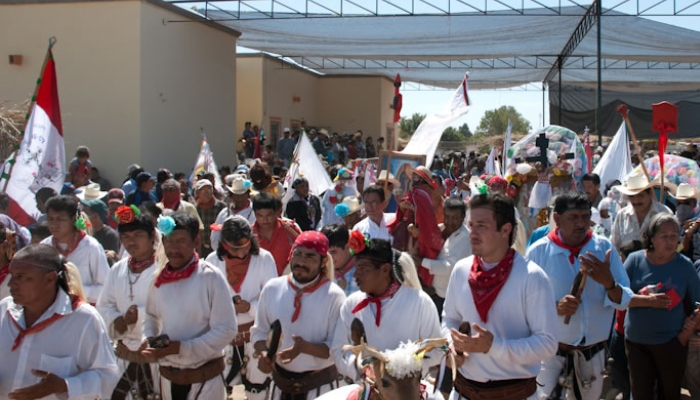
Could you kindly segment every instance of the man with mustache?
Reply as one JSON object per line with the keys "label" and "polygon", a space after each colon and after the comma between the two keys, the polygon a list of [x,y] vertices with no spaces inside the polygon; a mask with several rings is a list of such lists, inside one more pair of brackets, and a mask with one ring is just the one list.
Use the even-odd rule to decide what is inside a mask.
{"label": "man with mustache", "polygon": [[262,373],[251,361],[254,351],[250,336],[250,329],[253,325],[258,306],[260,294],[265,284],[270,280],[278,276],[274,259],[268,251],[261,249],[248,222],[243,216],[235,215],[227,218],[221,227],[221,238],[218,249],[207,257],[206,261],[218,268],[225,276],[233,292],[233,300],[238,322],[238,335],[227,349],[227,368],[224,372],[227,385],[231,387],[241,382],[245,387],[246,397],[250,400],[260,400],[265,399],[270,380],[269,375]]}
{"label": "man with mustache", "polygon": [[[526,257],[539,265],[547,274],[554,293],[557,315],[556,332],[559,343],[557,355],[542,362],[542,369],[537,378],[539,385],[539,398],[558,399],[596,400],[600,398],[603,388],[603,372],[605,364],[605,344],[609,339],[611,323],[615,310],[626,310],[633,294],[629,288],[629,280],[617,251],[609,240],[592,234],[590,229],[591,201],[587,193],[571,191],[556,198],[553,213],[556,229],[530,247]],[[578,290],[572,289],[578,273],[585,279]]]}
{"label": "man with mustache", "polygon": [[[251,340],[254,344],[258,367],[263,373],[272,373],[274,384],[271,389],[271,400],[285,400],[314,399],[324,393],[336,388],[337,370],[330,355],[330,343],[345,295],[342,289],[332,282],[333,276],[332,262],[328,254],[329,240],[320,232],[304,231],[295,239],[289,258],[291,273],[271,280],[266,284],[261,293],[254,325],[251,329]],[[283,340],[278,347],[283,350],[268,357],[267,336],[274,321],[280,321]]]}

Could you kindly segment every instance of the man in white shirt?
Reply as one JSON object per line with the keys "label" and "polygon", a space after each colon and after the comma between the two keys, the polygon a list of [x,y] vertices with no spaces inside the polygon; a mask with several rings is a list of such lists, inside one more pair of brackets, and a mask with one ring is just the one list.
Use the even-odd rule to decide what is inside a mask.
{"label": "man in white shirt", "polygon": [[603,372],[606,360],[605,349],[611,330],[611,324],[615,311],[626,309],[633,294],[629,288],[629,279],[618,254],[608,239],[593,235],[590,229],[591,211],[591,202],[587,193],[571,191],[556,197],[553,217],[557,228],[531,246],[526,257],[541,266],[547,274],[554,293],[558,318],[552,327],[556,330],[556,336],[559,342],[557,355],[543,361],[542,370],[538,376],[540,398],[554,399],[575,398],[579,400],[599,400],[603,389]]}
{"label": "man in white shirt", "polygon": [[119,223],[118,228],[120,240],[130,256],[116,263],[109,272],[96,306],[107,326],[110,337],[116,344],[116,351],[121,379],[111,396],[112,400],[123,400],[134,391],[144,399],[148,396],[160,393],[157,364],[148,364],[138,351],[143,339],[143,325],[146,315],[146,307],[148,291],[153,282],[157,268],[155,261],[155,227],[151,218],[143,214],[139,215],[130,207],[122,206],[117,210],[115,217]]}
{"label": "man in white shirt", "polygon": [[257,221],[252,206],[252,202],[250,196],[250,190],[252,183],[247,179],[245,175],[239,174],[234,174],[226,177],[227,182],[230,180],[230,184],[225,186],[229,193],[229,205],[219,213],[212,228],[210,238],[212,249],[217,249],[219,245],[220,233],[220,227],[228,217],[235,215],[239,215],[246,219],[251,226]]}
{"label": "man in white shirt", "polygon": [[373,239],[380,239],[387,240],[391,242],[393,238],[390,234],[387,225],[394,217],[394,214],[384,213],[385,193],[383,188],[378,185],[371,185],[364,190],[362,196],[365,209],[366,218],[356,223],[353,229],[362,233],[365,237]]}
{"label": "man in white shirt", "polygon": [[229,387],[241,383],[245,386],[246,397],[250,400],[261,400],[266,398],[270,377],[259,370],[255,364],[251,362],[254,351],[250,336],[250,329],[253,325],[259,302],[260,293],[266,283],[278,275],[273,255],[260,247],[247,220],[241,216],[236,215],[227,218],[222,225],[220,242],[216,251],[208,256],[206,261],[219,269],[226,278],[231,289],[238,322],[238,334],[227,348],[227,367],[223,374]]}
{"label": "man in white shirt", "polygon": [[104,324],[97,311],[71,292],[74,285],[68,276],[65,261],[56,250],[46,245],[29,245],[18,252],[10,265],[12,296],[0,301],[0,399],[8,399],[109,398],[119,378],[117,365]]}
{"label": "man in white shirt", "polygon": [[[336,388],[337,369],[330,354],[330,346],[340,309],[345,297],[342,289],[332,282],[333,270],[328,253],[328,239],[317,231],[305,231],[295,239],[290,255],[291,274],[286,275],[270,280],[261,293],[254,325],[251,330],[251,338],[255,348],[255,356],[258,360],[258,368],[265,373],[272,373],[274,384],[271,390],[271,399],[314,399],[324,393]],[[267,336],[276,320],[281,325],[282,341],[279,345],[280,352],[268,355]]]}
{"label": "man in white shirt", "polygon": [[224,369],[224,348],[237,336],[237,320],[228,283],[218,269],[199,259],[195,250],[199,244],[199,221],[186,213],[175,213],[170,216],[159,218],[158,227],[163,236],[163,246],[169,261],[158,274],[148,293],[144,331],[145,340],[141,353],[150,362],[159,362],[160,368],[163,400],[224,400],[227,394],[224,382],[221,376]]}
{"label": "man in white shirt", "polygon": [[98,241],[84,232],[86,222],[79,216],[77,200],[72,196],[61,195],[50,198],[46,203],[47,219],[51,235],[40,243],[53,246],[57,251],[78,268],[87,302],[94,305],[98,298],[109,271],[109,265],[103,248]]}
{"label": "man in white shirt", "polygon": [[658,213],[671,213],[668,208],[654,199],[653,187],[655,186],[655,182],[649,182],[645,175],[641,174],[636,174],[629,177],[625,185],[616,186],[612,187],[628,197],[629,204],[620,210],[616,215],[611,232],[610,240],[615,247],[619,249],[622,244],[628,241],[634,240],[638,240],[641,236],[652,217]]}
{"label": "man in white shirt", "polygon": [[535,378],[540,370],[540,361],[554,356],[556,349],[554,297],[546,275],[536,264],[527,260],[511,248],[516,224],[513,201],[505,195],[474,195],[469,202],[469,231],[473,255],[456,263],[447,290],[443,314],[442,330],[458,356],[458,373],[450,400],[469,399],[489,395],[493,398],[523,399],[535,394],[537,385]]}
{"label": "man in white shirt", "polygon": [[440,225],[444,242],[443,246],[437,258],[435,259],[424,258],[419,260],[419,264],[428,270],[434,277],[432,284],[435,293],[430,295],[436,305],[439,315],[442,315],[443,306],[450,277],[454,265],[459,261],[471,255],[471,244],[469,238],[469,232],[464,224],[466,213],[466,204],[461,198],[451,197],[446,199],[443,205],[443,219],[444,223]]}
{"label": "man in white shirt", "polygon": [[[343,345],[354,344],[351,328],[354,320],[359,320],[364,327],[365,341],[368,345],[382,351],[398,348],[400,343],[425,339],[441,337],[440,325],[436,308],[429,296],[422,291],[416,270],[411,257],[392,248],[388,241],[379,239],[371,239],[367,241],[359,236],[359,232],[354,231],[350,239],[350,248],[356,255],[356,264],[355,279],[360,289],[348,297],[343,304],[335,331],[332,348],[333,357],[341,373],[352,382],[360,378],[356,368],[356,357],[351,353],[344,354],[342,350]],[[435,366],[440,360],[437,354],[432,359]],[[430,367],[432,363],[426,362],[424,367]]]}

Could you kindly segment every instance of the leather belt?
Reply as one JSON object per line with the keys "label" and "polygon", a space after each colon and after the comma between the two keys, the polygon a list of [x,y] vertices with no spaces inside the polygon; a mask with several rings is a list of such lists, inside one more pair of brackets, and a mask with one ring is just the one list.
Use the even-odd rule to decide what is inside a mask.
{"label": "leather belt", "polygon": [[203,383],[211,379],[221,375],[225,368],[225,365],[223,357],[219,357],[204,364],[197,368],[191,369],[183,369],[161,365],[159,369],[162,376],[172,382],[178,385],[189,385],[197,383]]}
{"label": "leather belt", "polygon": [[333,382],[336,380],[338,373],[335,365],[316,371],[301,373],[296,373],[283,369],[277,364],[272,372],[272,376],[276,386],[284,393],[293,395],[307,393],[322,386]]}
{"label": "leather belt", "polygon": [[517,379],[497,381],[490,381],[485,383],[469,380],[458,372],[454,385],[455,389],[461,396],[471,400],[519,400],[526,399],[536,392],[537,388],[536,378]]}

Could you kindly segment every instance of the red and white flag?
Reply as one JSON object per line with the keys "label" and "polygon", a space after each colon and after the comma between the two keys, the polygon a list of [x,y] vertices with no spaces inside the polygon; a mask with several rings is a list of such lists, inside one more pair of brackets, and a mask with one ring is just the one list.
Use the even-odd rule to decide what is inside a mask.
{"label": "red and white flag", "polygon": [[585,153],[588,160],[588,169],[587,173],[591,173],[593,166],[592,167],[593,161],[593,154],[590,143],[590,136],[588,127],[585,127],[583,144]]}
{"label": "red and white flag", "polygon": [[2,173],[2,184],[10,198],[10,204],[7,214],[22,226],[33,224],[40,214],[36,206],[35,194],[41,188],[50,187],[60,193],[66,176],[65,161],[65,150],[61,119],[55,65],[52,53],[49,48],[45,66],[39,82],[35,102],[31,110],[19,149],[4,162]]}

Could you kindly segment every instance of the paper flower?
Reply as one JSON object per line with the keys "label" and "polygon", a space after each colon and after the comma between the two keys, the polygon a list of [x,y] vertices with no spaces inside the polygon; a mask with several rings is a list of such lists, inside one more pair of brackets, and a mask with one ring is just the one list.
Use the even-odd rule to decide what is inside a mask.
{"label": "paper flower", "polygon": [[78,218],[77,218],[74,224],[75,227],[80,230],[86,230],[87,228],[87,223],[85,219],[86,218],[80,217]]}
{"label": "paper flower", "polygon": [[160,216],[157,220],[157,227],[160,232],[167,238],[173,231],[176,226],[176,222],[172,217],[168,216],[164,217],[165,216]]}
{"label": "paper flower", "polygon": [[339,217],[344,217],[350,214],[350,209],[348,205],[343,203],[340,204],[337,204],[334,209],[335,214]]}
{"label": "paper flower", "polygon": [[134,205],[129,206],[120,206],[115,212],[114,219],[121,225],[130,223],[134,221],[136,217],[140,214],[140,210]]}
{"label": "paper flower", "polygon": [[354,229],[350,234],[348,244],[350,248],[350,252],[353,256],[358,254],[362,252],[366,247],[368,243],[368,239],[360,232]]}

